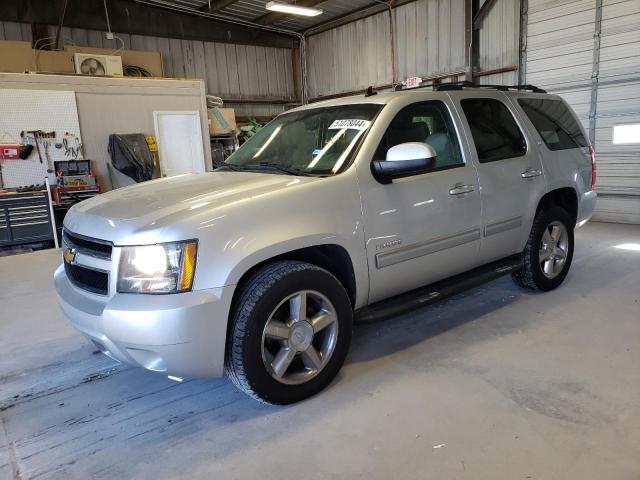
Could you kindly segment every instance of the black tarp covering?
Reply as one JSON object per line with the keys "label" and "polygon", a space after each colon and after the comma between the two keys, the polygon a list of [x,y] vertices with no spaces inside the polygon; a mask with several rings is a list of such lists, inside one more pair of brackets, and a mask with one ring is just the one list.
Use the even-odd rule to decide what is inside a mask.
{"label": "black tarp covering", "polygon": [[137,182],[147,181],[152,179],[153,171],[153,159],[147,143],[143,134],[111,134],[109,137],[108,151],[111,158],[112,165],[119,171],[128,176]]}

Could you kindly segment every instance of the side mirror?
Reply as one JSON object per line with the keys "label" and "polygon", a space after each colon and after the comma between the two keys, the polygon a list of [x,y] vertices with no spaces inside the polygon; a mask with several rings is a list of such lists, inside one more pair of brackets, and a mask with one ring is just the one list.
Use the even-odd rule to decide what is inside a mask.
{"label": "side mirror", "polygon": [[422,174],[433,168],[435,164],[437,153],[433,147],[428,144],[420,142],[409,142],[397,145],[389,149],[387,153],[386,160],[382,161],[378,160],[372,162],[372,171],[375,178],[382,183],[391,183],[393,179]]}

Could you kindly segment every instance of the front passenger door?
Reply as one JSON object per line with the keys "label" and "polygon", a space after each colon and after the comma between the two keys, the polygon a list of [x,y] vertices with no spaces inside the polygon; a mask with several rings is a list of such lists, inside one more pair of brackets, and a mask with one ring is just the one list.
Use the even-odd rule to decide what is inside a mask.
{"label": "front passenger door", "polygon": [[481,213],[476,169],[468,160],[461,147],[458,135],[448,105],[438,99],[410,104],[399,111],[389,125],[372,160],[385,160],[388,149],[402,143],[419,142],[430,144],[437,151],[437,158],[432,168],[426,173],[398,179],[389,184],[377,183],[369,169],[358,169],[361,187],[370,283],[369,301],[374,302],[433,282],[472,268],[476,265],[480,241]]}

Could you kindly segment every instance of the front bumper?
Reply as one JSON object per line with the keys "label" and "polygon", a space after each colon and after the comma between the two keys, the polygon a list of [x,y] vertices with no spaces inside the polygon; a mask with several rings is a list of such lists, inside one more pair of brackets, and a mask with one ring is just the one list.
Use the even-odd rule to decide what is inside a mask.
{"label": "front bumper", "polygon": [[233,290],[232,286],[169,295],[121,294],[117,293],[108,298],[87,292],[76,287],[70,282],[62,265],[54,273],[54,284],[62,311],[76,329],[83,333],[105,354],[124,363],[177,377],[220,377],[223,372],[227,325]]}

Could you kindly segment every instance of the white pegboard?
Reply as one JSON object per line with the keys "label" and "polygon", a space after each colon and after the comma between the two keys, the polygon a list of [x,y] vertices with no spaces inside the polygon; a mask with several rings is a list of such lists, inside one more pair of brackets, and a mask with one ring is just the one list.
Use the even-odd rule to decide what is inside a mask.
{"label": "white pegboard", "polygon": [[[64,133],[68,132],[76,136],[81,141],[75,93],[71,91],[34,90],[0,89],[0,143],[21,142],[20,132],[32,130],[56,131],[56,138],[50,140],[49,155],[52,166],[54,161],[73,159],[65,154],[65,149],[55,149],[55,143],[62,143]],[[43,184],[48,168],[43,141],[41,139],[40,146],[43,163],[40,163],[36,146],[27,160],[2,160],[2,173],[3,185],[6,189],[35,184]]]}

